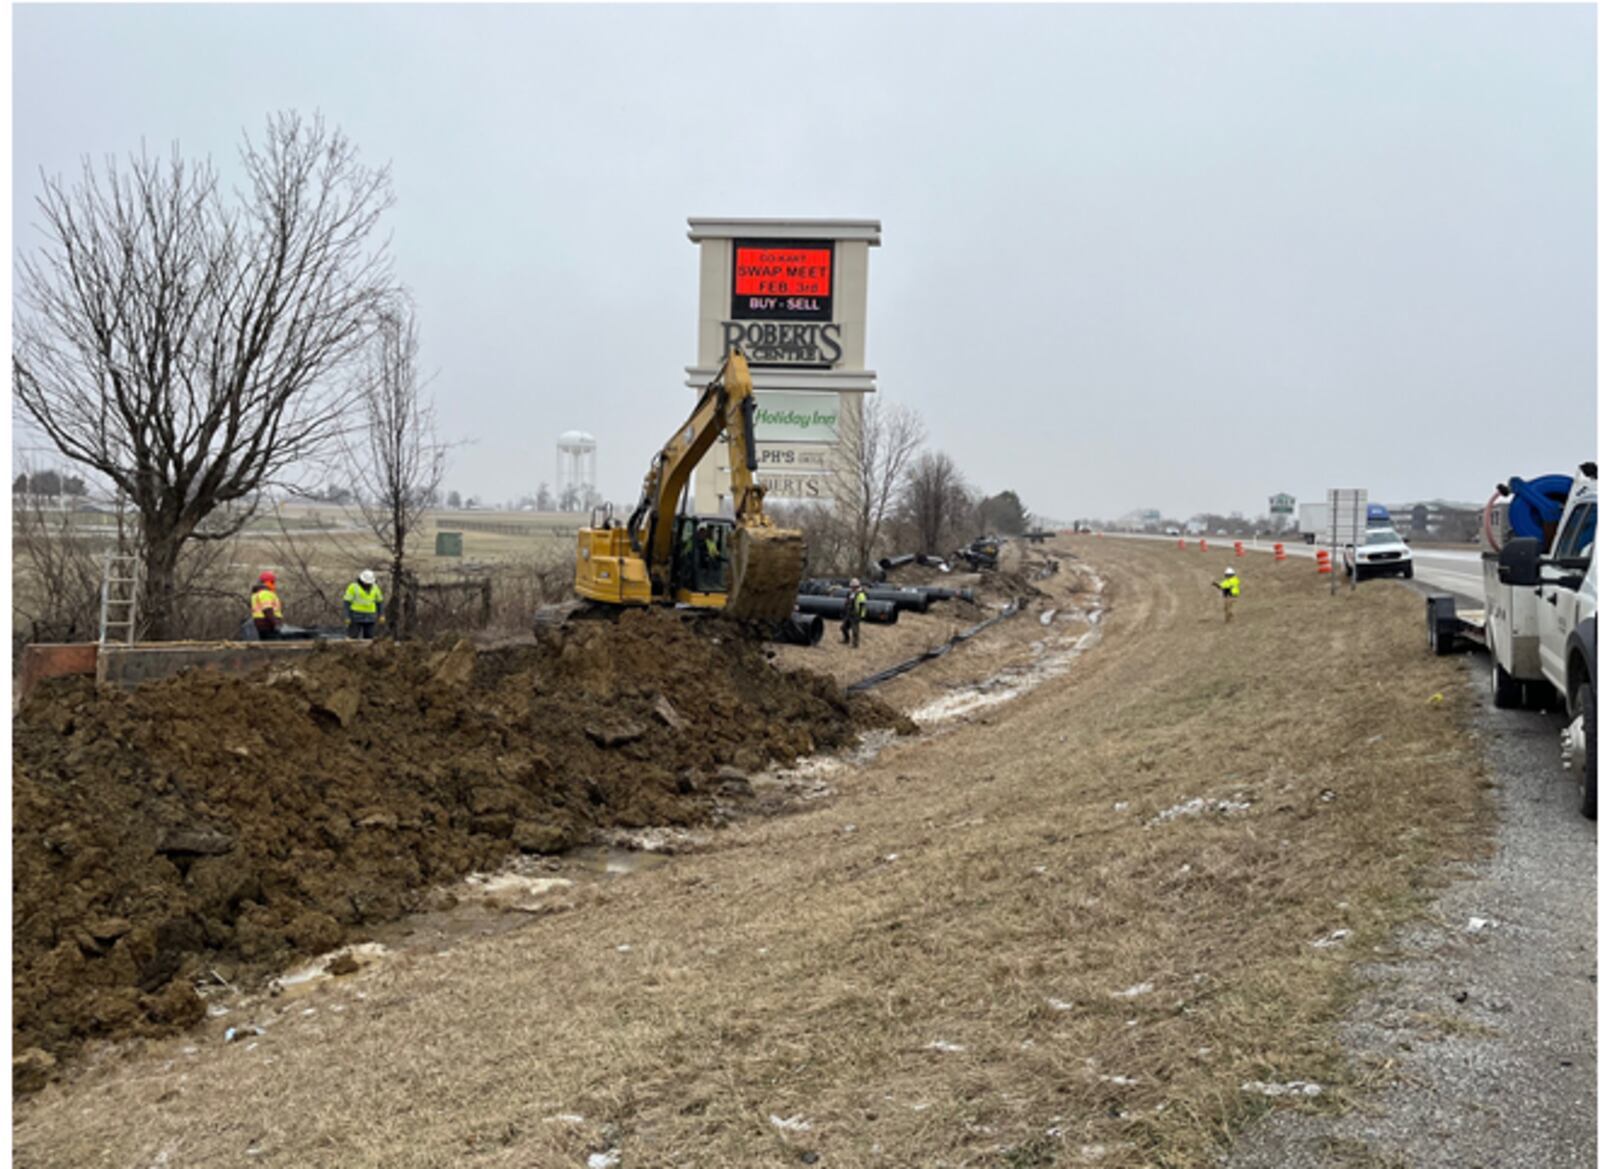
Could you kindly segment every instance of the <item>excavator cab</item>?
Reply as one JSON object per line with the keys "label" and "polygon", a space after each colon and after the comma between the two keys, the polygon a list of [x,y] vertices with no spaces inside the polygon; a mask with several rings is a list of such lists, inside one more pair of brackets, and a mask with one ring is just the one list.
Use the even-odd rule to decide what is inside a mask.
{"label": "excavator cab", "polygon": [[[732,540],[733,524],[729,518],[680,515],[675,519],[674,558],[672,575],[673,595],[678,602],[704,607],[717,607],[722,604],[729,587],[728,555]],[[716,601],[709,601],[713,595],[720,595]]]}
{"label": "excavator cab", "polygon": [[[746,357],[736,348],[730,351],[716,377],[705,387],[691,415],[652,460],[637,503],[624,524],[618,524],[608,511],[579,531],[575,591],[583,601],[611,605],[677,604],[719,610],[738,620],[781,622],[791,617],[806,554],[801,531],[779,528],[763,510],[764,487],[757,479],[754,390]],[[733,516],[679,515],[679,501],[687,499],[690,474],[723,434],[727,434]]]}

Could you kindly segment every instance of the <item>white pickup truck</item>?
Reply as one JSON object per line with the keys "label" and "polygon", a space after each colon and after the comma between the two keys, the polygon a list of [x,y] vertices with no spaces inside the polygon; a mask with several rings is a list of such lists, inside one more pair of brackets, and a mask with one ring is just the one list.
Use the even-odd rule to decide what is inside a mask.
{"label": "white pickup truck", "polygon": [[1552,540],[1521,536],[1505,540],[1498,553],[1483,554],[1485,609],[1457,611],[1454,596],[1430,595],[1427,600],[1429,642],[1435,653],[1444,654],[1473,643],[1487,648],[1492,658],[1494,704],[1498,707],[1531,706],[1553,708],[1565,714],[1563,734],[1564,758],[1583,783],[1582,810],[1589,819],[1596,817],[1596,681],[1596,568],[1593,554],[1597,504],[1595,464],[1585,464],[1574,480]]}

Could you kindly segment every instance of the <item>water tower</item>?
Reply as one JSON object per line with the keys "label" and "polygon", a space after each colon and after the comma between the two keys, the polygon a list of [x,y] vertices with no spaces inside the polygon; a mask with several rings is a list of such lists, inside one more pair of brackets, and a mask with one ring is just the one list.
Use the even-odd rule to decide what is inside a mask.
{"label": "water tower", "polygon": [[559,437],[557,447],[556,501],[560,510],[577,510],[593,505],[598,495],[596,488],[596,458],[597,442],[593,435],[577,430],[570,430]]}

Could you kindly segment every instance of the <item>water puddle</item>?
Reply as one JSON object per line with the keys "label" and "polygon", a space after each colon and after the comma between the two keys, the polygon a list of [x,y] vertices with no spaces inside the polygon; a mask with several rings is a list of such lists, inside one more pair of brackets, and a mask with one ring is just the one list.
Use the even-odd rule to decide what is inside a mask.
{"label": "water puddle", "polygon": [[588,845],[572,850],[557,859],[563,869],[571,869],[583,874],[602,877],[626,876],[665,865],[674,853],[661,849],[641,849],[610,845]]}

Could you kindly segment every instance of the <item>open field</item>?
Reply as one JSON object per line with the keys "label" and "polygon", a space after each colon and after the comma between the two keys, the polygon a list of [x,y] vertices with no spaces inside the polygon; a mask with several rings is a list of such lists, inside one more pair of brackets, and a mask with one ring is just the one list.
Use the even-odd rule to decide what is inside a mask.
{"label": "open field", "polygon": [[[340,598],[346,585],[362,568],[375,568],[387,589],[390,558],[356,511],[325,505],[295,503],[251,519],[237,535],[217,545],[191,544],[179,572],[188,589],[180,618],[183,635],[200,638],[229,637],[247,613],[249,588],[263,570],[275,570],[288,619],[299,625],[341,624]],[[424,584],[479,583],[492,577],[504,601],[495,605],[496,620],[510,631],[526,627],[515,613],[533,608],[553,586],[569,587],[578,526],[587,522],[587,513],[548,513],[431,510],[408,543],[407,566]],[[14,623],[40,640],[78,640],[97,636],[102,557],[115,546],[116,520],[110,513],[81,511],[42,513],[47,535],[39,536],[38,560],[29,555],[20,525],[14,535],[12,560],[15,576]],[[436,556],[435,535],[441,531],[461,533],[462,556]],[[444,624],[465,629],[461,614],[454,614]],[[430,612],[425,602],[423,626]]]}
{"label": "open field", "polygon": [[[575,544],[577,528],[588,522],[587,513],[539,513],[481,510],[454,511],[430,509],[407,555],[417,571],[427,576],[545,555],[555,552],[570,553]],[[285,506],[281,525],[274,517],[260,517],[242,532],[232,561],[243,572],[259,571],[262,567],[285,568],[286,553],[296,549],[314,569],[349,571],[351,566],[368,561],[381,566],[387,558],[369,530],[362,527],[359,513],[337,507]],[[435,534],[441,531],[462,532],[464,553],[460,558],[435,556]]]}
{"label": "open field", "polygon": [[[1336,1026],[1357,985],[1351,968],[1414,914],[1455,862],[1482,854],[1490,806],[1481,755],[1467,728],[1475,698],[1464,662],[1424,654],[1417,595],[1390,581],[1331,599],[1306,563],[1247,558],[1239,620],[1225,628],[1209,581],[1227,561],[1154,543],[1086,538],[1056,541],[1067,568],[1037,586],[1065,616],[1047,626],[1027,614],[881,692],[891,702],[926,715],[927,730],[827,772],[827,790],[777,816],[747,817],[682,841],[678,856],[628,876],[585,884],[558,911],[517,914],[515,927],[407,949],[301,996],[237,997],[193,1033],[107,1049],[17,1106],[14,1133],[19,1166],[280,1164],[298,1166],[1203,1165],[1269,1108],[1344,1109],[1383,1071],[1341,1057]],[[223,1028],[254,1023],[265,1032],[247,1043],[222,1043]]]}

